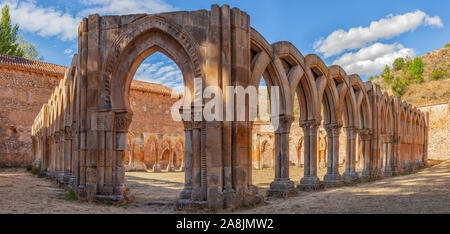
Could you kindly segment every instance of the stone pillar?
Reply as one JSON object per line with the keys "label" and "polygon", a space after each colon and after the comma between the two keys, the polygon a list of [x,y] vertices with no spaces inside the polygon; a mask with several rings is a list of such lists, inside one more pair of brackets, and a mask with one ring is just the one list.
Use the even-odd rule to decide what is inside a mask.
{"label": "stone pillar", "polygon": [[71,146],[72,148],[72,134],[70,125],[65,127],[65,132],[64,137],[65,135],[64,148],[64,173],[63,182],[64,184],[68,184],[71,176],[72,168],[72,158],[71,160],[72,154],[71,156],[72,151]]}
{"label": "stone pillar", "polygon": [[[354,127],[345,127],[344,129],[346,133],[347,137],[347,141],[346,160],[346,169],[343,175],[343,179],[345,183],[355,183],[359,181],[359,177],[355,170],[356,164],[356,135],[357,129]],[[363,159],[366,160],[366,158]]]}
{"label": "stone pillar", "polygon": [[273,125],[278,127],[275,132],[275,177],[274,181],[270,184],[270,188],[268,191],[268,196],[277,196],[284,197],[293,196],[297,194],[294,182],[290,180],[289,175],[289,138],[290,128],[295,117],[289,116],[280,116],[272,119],[272,121],[278,122]]}
{"label": "stone pillar", "polygon": [[323,185],[320,180],[317,176],[317,145],[318,131],[319,123],[313,119],[309,121],[305,121],[300,123],[300,125],[303,129],[304,135],[305,136],[304,141],[304,149],[305,147],[304,156],[304,166],[305,164],[304,173],[304,177],[300,180],[300,184],[296,187],[302,190],[317,190],[323,188]]}
{"label": "stone pillar", "polygon": [[112,195],[108,198],[115,200],[119,200],[123,199],[127,200],[129,195],[129,190],[126,185],[125,173],[124,160],[128,130],[131,123],[132,117],[132,113],[122,112],[116,112],[114,115],[114,133],[115,133],[113,137],[115,145],[114,150],[111,155],[113,158],[111,161],[111,166],[112,170],[111,177],[111,182],[113,186],[112,191]]}
{"label": "stone pillar", "polygon": [[324,127],[326,128],[328,140],[327,165],[327,173],[324,178],[324,183],[328,186],[337,186],[342,184],[342,179],[339,173],[339,140],[340,130],[342,126],[341,124],[330,124]]}
{"label": "stone pillar", "polygon": [[173,150],[169,148],[169,161],[167,167],[167,172],[171,172],[175,171],[174,166],[174,154]]}
{"label": "stone pillar", "polygon": [[185,178],[185,182],[183,190],[181,192],[180,198],[183,199],[190,199],[192,194],[192,183],[193,157],[192,159],[193,153],[192,137],[193,129],[192,122],[190,121],[183,121],[185,134],[185,149],[184,156]]}
{"label": "stone pillar", "polygon": [[388,135],[387,135],[383,138],[386,146],[386,151],[385,149],[386,155],[385,157],[386,159],[384,167],[384,172],[383,172],[385,177],[391,177],[393,174],[393,150],[393,136],[394,135],[390,134]]}
{"label": "stone pillar", "polygon": [[198,201],[203,200],[202,191],[202,184],[201,179],[202,181],[201,164],[201,137],[202,121],[196,121],[195,115],[202,115],[202,112],[193,112],[193,116],[192,135],[192,146],[193,150],[192,159],[192,190],[191,199],[194,201]]}
{"label": "stone pillar", "polygon": [[371,154],[371,137],[372,133],[370,129],[364,129],[359,131],[359,136],[361,140],[362,144],[362,150],[364,161],[364,167],[362,171],[362,175],[361,176],[364,181],[367,181],[371,179],[371,162],[370,158]]}

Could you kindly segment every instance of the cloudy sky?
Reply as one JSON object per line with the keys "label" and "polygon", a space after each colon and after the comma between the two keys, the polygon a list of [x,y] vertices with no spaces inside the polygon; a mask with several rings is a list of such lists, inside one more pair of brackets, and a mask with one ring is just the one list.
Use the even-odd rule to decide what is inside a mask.
{"label": "cloudy sky", "polygon": [[[46,61],[67,66],[70,65],[71,57],[77,50],[77,27],[82,18],[94,13],[104,15],[142,13],[154,13],[181,10],[209,9],[211,4],[228,4],[232,7],[238,7],[251,15],[251,24],[271,43],[279,41],[290,41],[305,55],[309,53],[318,53],[328,65],[337,64],[343,66],[348,73],[358,73],[364,78],[381,73],[386,64],[391,64],[396,57],[421,56],[450,42],[450,0],[405,1],[393,0],[355,1],[351,0],[333,1],[263,0],[228,1],[194,0],[77,0],[70,1],[44,0],[0,0],[0,5],[9,4],[11,8],[12,21],[20,26],[20,33],[24,34],[25,38],[36,45]],[[168,58],[158,53],[146,59],[138,70],[135,79],[164,84],[178,90],[182,89],[182,76],[176,65]]]}

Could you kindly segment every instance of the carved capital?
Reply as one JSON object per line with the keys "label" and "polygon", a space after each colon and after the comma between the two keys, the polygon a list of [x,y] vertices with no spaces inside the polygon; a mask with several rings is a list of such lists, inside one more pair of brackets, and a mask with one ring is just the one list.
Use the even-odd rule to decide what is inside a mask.
{"label": "carved capital", "polygon": [[67,140],[71,140],[73,135],[72,134],[72,127],[70,126],[65,126],[65,132],[64,136],[65,134],[65,139]]}
{"label": "carved capital", "polygon": [[342,124],[340,123],[330,123],[332,124],[327,124],[324,126],[328,136],[339,137],[340,131],[342,127]]}
{"label": "carved capital", "polygon": [[126,112],[124,113],[117,113],[115,114],[114,123],[114,128],[116,132],[127,132],[132,120],[132,114],[130,113],[126,113]]}
{"label": "carved capital", "polygon": [[183,121],[184,129],[186,131],[192,131],[193,127],[193,122],[191,121]]}
{"label": "carved capital", "polygon": [[305,121],[300,121],[300,127],[302,127],[304,132],[304,136],[313,136],[317,135],[317,131],[321,123],[315,120],[307,120]]}
{"label": "carved capital", "polygon": [[362,129],[360,130],[359,131],[359,135],[361,140],[364,141],[370,140],[372,134],[372,130],[370,129]]}
{"label": "carved capital", "polygon": [[289,133],[290,131],[291,126],[295,118],[292,116],[283,115],[281,116],[272,117],[271,120],[273,125],[276,129],[275,128],[275,133],[281,134],[285,133]]}

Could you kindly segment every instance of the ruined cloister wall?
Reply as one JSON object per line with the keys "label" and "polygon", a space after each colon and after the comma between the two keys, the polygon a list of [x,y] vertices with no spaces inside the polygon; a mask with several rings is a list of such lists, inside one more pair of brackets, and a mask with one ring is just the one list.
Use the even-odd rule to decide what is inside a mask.
{"label": "ruined cloister wall", "polygon": [[[193,89],[195,76],[202,81],[202,91],[208,86],[229,87],[245,87],[257,85],[263,76],[268,87],[278,86],[280,93],[276,108],[278,112],[271,113],[271,121],[279,126],[273,131],[275,176],[268,194],[285,197],[297,194],[297,189],[308,190],[391,176],[395,173],[417,169],[427,163],[428,123],[423,112],[398,98],[391,97],[369,82],[365,82],[356,74],[349,75],[339,66],[327,66],[317,55],[311,54],[304,56],[291,43],[283,41],[270,44],[254,29],[250,27],[250,17],[244,11],[226,6],[212,5],[210,11],[175,12],[152,15],[103,16],[91,15],[83,20],[79,28],[79,50],[66,77],[67,84],[61,83],[33,125],[34,151],[37,159],[44,159],[41,169],[51,177],[74,188],[79,199],[123,201],[129,197],[125,179],[124,156],[129,128],[133,118],[132,109],[129,105],[129,89],[132,77],[138,66],[146,57],[157,51],[164,53],[180,67],[188,91]],[[210,208],[235,208],[260,203],[264,199],[252,183],[252,129],[255,123],[248,118],[242,121],[207,120],[202,114],[212,97],[197,102],[187,99],[188,105],[180,113],[194,118],[183,120],[185,136],[185,184],[177,203],[179,207],[189,206],[206,206]],[[290,135],[298,130],[294,121],[302,128],[304,140],[304,176],[298,184],[289,178]],[[318,148],[321,144],[319,128],[322,124],[327,134],[327,173],[323,179],[317,177]],[[298,122],[294,115],[294,96],[298,96],[300,109]],[[345,135],[345,154],[339,156],[342,131]],[[224,107],[236,100],[226,95],[221,99]],[[338,169],[341,158],[345,158],[345,172],[341,175]],[[233,113],[239,112],[239,106],[234,106]],[[245,110],[252,108],[245,101]],[[73,121],[64,123],[67,116]],[[69,103],[68,107],[62,104],[64,100]],[[63,91],[74,89],[78,92]]]}

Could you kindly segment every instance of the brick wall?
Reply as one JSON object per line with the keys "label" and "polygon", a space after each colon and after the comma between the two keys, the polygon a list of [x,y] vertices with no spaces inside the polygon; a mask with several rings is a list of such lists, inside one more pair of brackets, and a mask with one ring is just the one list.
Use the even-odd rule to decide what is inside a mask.
{"label": "brick wall", "polygon": [[58,77],[52,77],[41,74],[12,70],[0,69],[0,166],[24,166],[29,164],[33,161],[31,151],[31,127],[36,116],[39,112],[43,104],[47,103],[48,99],[59,81]]}
{"label": "brick wall", "polygon": [[[40,73],[28,72],[6,68],[0,68],[0,167],[21,166],[30,165],[33,161],[31,150],[31,127],[36,116],[39,112],[43,104],[48,102],[50,96],[62,77],[50,76]],[[171,116],[170,109],[176,99],[171,99],[167,92],[169,89],[163,86],[138,82],[133,83],[139,83],[139,89],[133,89],[133,84],[130,93],[130,103],[134,114],[130,130],[137,135],[144,133],[159,134],[173,136],[182,136],[184,140],[184,132],[182,123],[173,121]]]}

